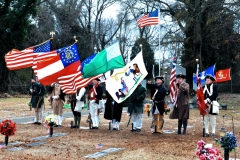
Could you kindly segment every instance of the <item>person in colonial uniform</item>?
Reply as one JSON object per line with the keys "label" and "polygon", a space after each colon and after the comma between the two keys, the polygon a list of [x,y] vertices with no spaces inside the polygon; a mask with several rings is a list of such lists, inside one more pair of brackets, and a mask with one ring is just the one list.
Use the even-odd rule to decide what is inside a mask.
{"label": "person in colonial uniform", "polygon": [[112,126],[113,126],[112,130],[120,130],[120,125],[122,113],[123,106],[123,102],[119,103],[115,102],[111,95],[110,95],[108,91],[106,91],[106,95],[107,101],[106,99],[105,107],[104,118],[108,120],[111,120],[112,122]]}
{"label": "person in colonial uniform", "polygon": [[[177,102],[175,107],[174,105],[174,109],[173,111],[170,115],[170,119],[178,119],[178,130],[176,134],[179,134],[177,135],[184,133],[182,134],[186,135],[187,123],[188,123],[189,115],[189,84],[184,81],[186,78],[186,76],[181,73],[176,76],[177,80]],[[181,129],[183,125],[183,132],[181,132]]]}
{"label": "person in colonial uniform", "polygon": [[82,103],[80,104],[83,104],[84,107],[84,102],[86,89],[84,87],[82,88],[79,90],[78,90],[76,94],[72,94],[69,96],[69,100],[71,104],[71,109],[74,116],[74,126],[73,124],[72,128],[78,128],[80,127],[81,117],[81,112],[75,111],[75,108],[78,101]]}
{"label": "person in colonial uniform", "polygon": [[217,86],[213,84],[213,81],[217,80],[211,74],[207,74],[205,78],[206,83],[203,87],[204,99],[204,101],[208,109],[208,111],[206,115],[204,117],[205,136],[205,137],[209,137],[209,124],[211,125],[212,129],[212,137],[215,137],[216,119],[216,114],[212,113],[212,102],[217,99],[218,95],[218,91]]}
{"label": "person in colonial uniform", "polygon": [[144,108],[143,102],[146,96],[146,90],[139,82],[139,84],[132,94],[130,95],[129,100],[128,109],[128,113],[131,117],[131,118],[133,125],[133,130],[130,131],[137,132],[141,132],[142,126],[142,122],[143,106]]}
{"label": "person in colonial uniform", "polygon": [[164,105],[165,101],[164,100],[166,95],[168,95],[168,90],[162,85],[164,82],[164,77],[162,76],[158,76],[154,78],[156,79],[155,80],[156,84],[151,84],[151,81],[148,81],[147,86],[148,89],[151,89],[151,98],[153,102],[152,113],[154,119],[153,121],[154,125],[156,128],[154,133],[162,133],[164,113],[165,112]]}
{"label": "person in colonial uniform", "polygon": [[41,125],[42,121],[42,110],[44,102],[44,96],[45,90],[46,90],[44,86],[38,82],[38,78],[37,76],[35,81],[34,79],[31,80],[32,84],[31,88],[30,89],[30,94],[32,95],[31,102],[32,108],[35,108],[35,120],[34,124],[36,124]]}
{"label": "person in colonial uniform", "polygon": [[92,129],[97,129],[99,128],[100,118],[99,116],[100,112],[100,107],[102,106],[98,105],[101,103],[98,101],[102,100],[103,90],[101,86],[99,84],[100,79],[98,78],[93,80],[92,81],[92,86],[90,88],[88,96],[89,96],[89,106],[91,118],[93,125]]}
{"label": "person in colonial uniform", "polygon": [[61,127],[63,118],[63,108],[65,100],[65,95],[61,89],[59,83],[57,82],[55,82],[51,84],[51,87],[53,87],[52,92],[49,97],[52,97],[52,103],[51,103],[53,110],[53,115],[54,113],[57,117],[56,127]]}

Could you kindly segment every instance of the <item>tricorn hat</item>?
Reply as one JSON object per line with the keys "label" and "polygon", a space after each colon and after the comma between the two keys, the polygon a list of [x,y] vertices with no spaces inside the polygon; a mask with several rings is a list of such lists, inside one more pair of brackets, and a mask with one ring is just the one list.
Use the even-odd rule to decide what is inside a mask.
{"label": "tricorn hat", "polygon": [[209,74],[208,73],[205,77],[205,81],[207,78],[213,80],[211,81],[216,81],[216,79],[213,75]]}
{"label": "tricorn hat", "polygon": [[156,76],[155,79],[155,81],[158,79],[162,80],[162,83],[164,83],[164,77],[162,76]]}
{"label": "tricorn hat", "polygon": [[96,78],[93,80],[101,81],[100,78]]}
{"label": "tricorn hat", "polygon": [[181,78],[185,79],[186,77],[187,76],[181,73],[180,72],[177,76],[176,74],[176,78]]}

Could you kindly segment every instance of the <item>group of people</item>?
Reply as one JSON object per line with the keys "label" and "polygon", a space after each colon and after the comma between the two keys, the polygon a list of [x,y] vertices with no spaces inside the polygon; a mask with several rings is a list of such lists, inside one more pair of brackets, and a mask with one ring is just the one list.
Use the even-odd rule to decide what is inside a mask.
{"label": "group of people", "polygon": [[[95,78],[89,88],[82,88],[75,94],[70,95],[69,99],[74,118],[74,124],[71,128],[79,128],[81,120],[81,112],[74,109],[80,100],[81,104],[88,103],[90,114],[92,125],[91,129],[98,129],[100,121],[100,111],[104,104],[103,99],[103,89],[99,82],[101,79]],[[177,94],[176,103],[169,117],[171,119],[178,119],[178,129],[176,133],[178,135],[182,134],[186,135],[189,116],[189,84],[185,82],[186,76],[180,73],[176,76],[177,80]],[[164,76],[156,76],[154,85],[149,80],[146,87],[151,90],[151,99],[153,103],[151,110],[153,117],[154,133],[163,133],[164,116],[166,99],[166,95],[169,95],[169,90],[163,85],[164,81]],[[146,89],[140,83],[128,99],[128,113],[132,122],[132,132],[141,132],[142,126],[142,117],[144,105],[144,101],[146,97]],[[203,87],[204,98],[207,109],[207,113],[204,117],[205,136],[209,137],[209,122],[212,127],[212,136],[215,137],[216,119],[216,115],[212,111],[212,102],[217,99],[218,93],[217,86],[213,84],[215,77],[211,75],[206,75],[205,79],[206,83]],[[32,96],[31,101],[32,106],[35,110],[35,120],[34,124],[40,125],[42,122],[42,109],[44,105],[44,96],[46,88],[38,82],[37,77],[36,80],[32,79],[32,85],[30,89],[30,92]],[[62,125],[63,115],[63,108],[65,99],[65,95],[62,91],[59,84],[57,82],[50,84],[51,92],[48,100],[50,101],[53,112],[57,117],[56,123],[56,127],[60,127]],[[119,130],[122,115],[123,103],[116,103],[109,93],[106,90],[106,97],[104,118],[112,121],[113,130]],[[85,93],[88,89],[88,94]],[[86,94],[87,98],[84,98]],[[88,102],[84,100],[88,99]]]}

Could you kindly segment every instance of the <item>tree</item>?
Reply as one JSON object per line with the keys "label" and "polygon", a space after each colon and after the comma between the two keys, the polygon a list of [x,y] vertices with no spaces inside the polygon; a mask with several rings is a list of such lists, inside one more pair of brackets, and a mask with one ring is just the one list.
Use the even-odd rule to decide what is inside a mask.
{"label": "tree", "polygon": [[18,83],[20,82],[16,80],[16,72],[18,71],[12,71],[10,72],[6,67],[4,56],[7,52],[14,48],[18,49],[20,50],[27,46],[22,45],[28,34],[28,27],[30,26],[31,20],[32,17],[36,16],[37,10],[37,5],[38,0],[17,0],[19,1],[11,0],[0,0],[0,23],[1,21],[0,30],[0,49],[1,47],[0,55],[1,53],[0,62],[0,75],[4,75],[5,76],[0,76],[0,91],[7,91],[9,84]]}

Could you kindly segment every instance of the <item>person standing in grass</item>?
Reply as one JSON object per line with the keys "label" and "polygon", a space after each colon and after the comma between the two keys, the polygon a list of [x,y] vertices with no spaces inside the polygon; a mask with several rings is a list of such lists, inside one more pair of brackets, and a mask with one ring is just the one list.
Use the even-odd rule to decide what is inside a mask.
{"label": "person standing in grass", "polygon": [[30,94],[32,95],[31,102],[32,108],[36,109],[35,110],[35,120],[34,124],[36,124],[41,125],[42,123],[42,110],[44,103],[44,98],[45,90],[46,90],[44,86],[38,82],[38,78],[37,76],[35,81],[34,79],[31,80],[32,84],[31,88],[30,89]]}
{"label": "person standing in grass", "polygon": [[145,88],[140,84],[139,84],[132,94],[131,94],[129,98],[128,113],[131,117],[131,118],[133,125],[133,130],[130,131],[137,132],[141,132],[142,126],[142,122],[143,106],[144,108],[143,102],[146,96],[146,88]]}

